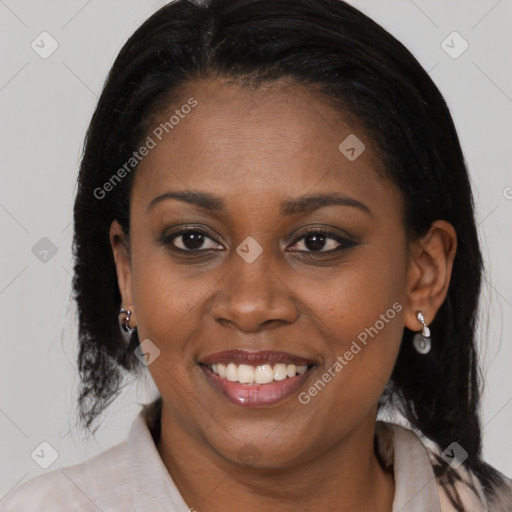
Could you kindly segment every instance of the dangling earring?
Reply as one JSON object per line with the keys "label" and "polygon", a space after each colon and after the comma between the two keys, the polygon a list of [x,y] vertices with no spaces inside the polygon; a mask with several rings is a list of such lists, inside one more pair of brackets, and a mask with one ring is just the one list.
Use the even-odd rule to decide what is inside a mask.
{"label": "dangling earring", "polygon": [[120,325],[123,331],[130,333],[134,330],[134,328],[130,328],[129,324],[132,313],[131,310],[127,310],[122,307],[121,307],[119,315],[123,314],[124,316],[122,320],[120,320]]}
{"label": "dangling earring", "polygon": [[418,320],[423,326],[421,332],[416,333],[413,338],[413,345],[416,351],[421,354],[426,354],[431,351],[431,347],[430,330],[425,321],[421,311],[417,311],[416,316]]}

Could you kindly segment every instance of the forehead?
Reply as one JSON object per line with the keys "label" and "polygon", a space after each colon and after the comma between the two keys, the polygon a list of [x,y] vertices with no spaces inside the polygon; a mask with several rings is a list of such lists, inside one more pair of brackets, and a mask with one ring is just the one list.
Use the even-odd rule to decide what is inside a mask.
{"label": "forehead", "polygon": [[390,184],[382,180],[383,166],[377,150],[361,128],[349,120],[312,89],[291,83],[275,82],[255,89],[219,80],[196,80],[182,87],[179,97],[151,122],[148,133],[155,145],[141,162],[137,170],[134,185],[138,196],[148,197],[166,190],[202,189],[227,198],[251,197],[255,201],[268,201],[272,195],[299,195],[311,191],[341,190],[346,193],[369,197],[382,192],[381,188]]}

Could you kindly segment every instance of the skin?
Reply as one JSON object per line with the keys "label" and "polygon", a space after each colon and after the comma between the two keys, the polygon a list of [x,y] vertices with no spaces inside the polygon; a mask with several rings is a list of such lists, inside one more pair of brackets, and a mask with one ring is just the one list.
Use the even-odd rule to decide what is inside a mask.
{"label": "skin", "polygon": [[[414,313],[420,309],[429,324],[446,297],[457,240],[452,225],[437,220],[423,239],[408,241],[404,228],[403,203],[399,191],[385,177],[377,149],[365,132],[319,98],[311,89],[282,82],[252,90],[216,79],[187,83],[181,98],[156,120],[155,127],[193,96],[199,103],[139,164],[131,193],[129,241],[116,220],[112,224],[110,234],[123,306],[134,311],[130,325],[137,326],[140,340],[150,339],[162,352],[148,368],[163,399],[161,438],[157,447],[164,463],[188,505],[202,512],[254,510],[392,511],[394,477],[381,466],[372,448],[378,400],[391,374],[398,352],[404,326],[416,331],[422,328]],[[372,326],[397,301],[403,308],[306,406],[297,401],[297,393],[276,405],[249,409],[233,404],[211,387],[196,362],[207,355],[228,349],[281,350],[312,359],[318,365],[300,391],[306,390],[330,368],[365,328]],[[363,203],[370,212],[351,206],[332,205],[307,213],[282,216],[279,206],[282,200],[333,191]],[[174,199],[161,201],[148,211],[149,202],[165,192],[189,190],[213,194],[225,201],[225,211],[212,213]],[[172,251],[172,241],[162,245],[161,238],[189,224],[221,237],[221,242],[206,238],[203,245],[194,246],[186,236],[173,240],[179,248],[213,249],[200,255],[182,255]],[[328,233],[355,240],[358,244],[323,257],[318,254],[341,246],[334,238],[316,245],[303,233],[312,227],[323,227]],[[351,132],[364,142],[366,149],[355,161],[349,161],[337,147]],[[236,253],[236,247],[249,235],[264,249],[256,260],[249,264]],[[243,462],[239,456],[240,450],[254,454],[251,461]]]}

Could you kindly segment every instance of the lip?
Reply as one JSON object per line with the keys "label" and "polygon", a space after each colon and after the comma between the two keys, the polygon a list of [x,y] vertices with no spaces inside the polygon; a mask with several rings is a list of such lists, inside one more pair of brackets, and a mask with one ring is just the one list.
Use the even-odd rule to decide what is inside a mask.
{"label": "lip", "polygon": [[236,382],[232,382],[217,375],[213,372],[209,366],[200,364],[200,367],[207,379],[214,389],[220,393],[234,404],[245,407],[260,407],[273,405],[295,394],[309,378],[315,367],[308,367],[308,369],[304,374],[278,381],[266,384],[243,384]]}
{"label": "lip", "polygon": [[228,364],[230,363],[255,365],[284,363],[285,364],[294,364],[298,366],[303,365],[311,365],[316,364],[316,361],[286,352],[269,350],[250,351],[248,350],[234,349],[211,354],[201,359],[200,363],[207,365],[218,364]]}
{"label": "lip", "polygon": [[[208,383],[220,394],[236,405],[244,407],[262,407],[274,405],[296,394],[312,374],[317,366],[316,362],[303,357],[285,352],[266,350],[255,351],[241,350],[229,350],[208,355],[200,360],[199,365]],[[242,384],[238,382],[232,382],[214,373],[210,365],[219,364],[226,364],[233,363],[255,365],[283,363],[308,366],[307,371],[303,374],[266,384]]]}

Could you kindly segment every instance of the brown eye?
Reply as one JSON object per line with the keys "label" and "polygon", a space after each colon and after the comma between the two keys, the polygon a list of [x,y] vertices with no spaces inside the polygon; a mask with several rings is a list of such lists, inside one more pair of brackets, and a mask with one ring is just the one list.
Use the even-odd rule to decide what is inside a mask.
{"label": "brown eye", "polygon": [[[298,252],[323,253],[330,253],[356,246],[357,243],[347,238],[343,238],[323,230],[310,230],[302,235],[294,245],[294,250]],[[301,240],[305,240],[302,243]]]}
{"label": "brown eye", "polygon": [[210,250],[219,250],[219,244],[204,231],[196,229],[189,229],[180,231],[164,238],[164,243],[172,245],[175,249],[186,252],[190,252]]}

